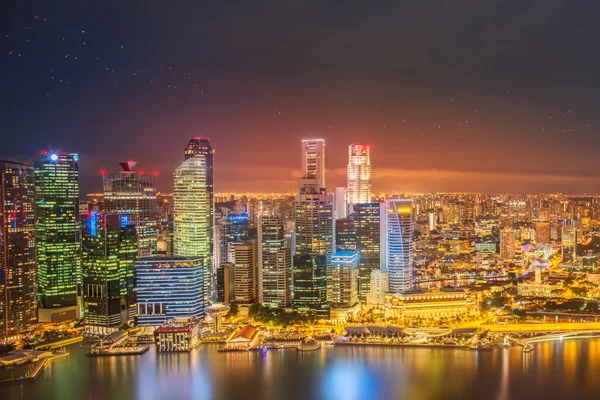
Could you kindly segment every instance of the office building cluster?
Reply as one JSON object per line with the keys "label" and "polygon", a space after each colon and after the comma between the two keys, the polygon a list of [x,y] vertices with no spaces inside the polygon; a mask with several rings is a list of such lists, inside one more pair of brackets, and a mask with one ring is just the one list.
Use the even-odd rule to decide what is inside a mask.
{"label": "office building cluster", "polygon": [[245,311],[254,304],[297,311],[326,319],[347,321],[364,307],[389,308],[393,312],[416,313],[423,295],[422,283],[435,282],[458,286],[456,279],[474,279],[479,276],[506,278],[515,267],[536,272],[536,282],[528,282],[519,289],[525,293],[543,289],[544,297],[553,291],[552,282],[544,282],[539,271],[553,264],[595,273],[599,252],[590,237],[600,207],[596,197],[571,198],[558,195],[507,195],[463,194],[389,195],[371,192],[371,147],[362,143],[348,146],[347,186],[326,189],[326,142],[322,139],[301,140],[301,171],[296,194],[214,194],[214,151],[208,139],[192,138],[184,149],[180,165],[173,171],[173,194],[157,192],[158,172],[137,169],[134,161],[121,162],[119,172],[100,171],[103,192],[81,196],[78,154],[43,151],[27,163],[0,161],[0,336],[11,337],[36,322],[56,322],[81,318],[90,331],[108,333],[128,324],[155,326],[184,318],[203,318],[210,304],[234,305]]}

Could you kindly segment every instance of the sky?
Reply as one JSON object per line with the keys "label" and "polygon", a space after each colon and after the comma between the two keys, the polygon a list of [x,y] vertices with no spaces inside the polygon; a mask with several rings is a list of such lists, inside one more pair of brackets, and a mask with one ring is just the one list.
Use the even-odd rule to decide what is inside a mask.
{"label": "sky", "polygon": [[600,54],[597,50],[599,2],[595,1],[541,0],[453,0],[420,2],[395,0],[267,1],[44,1],[16,0],[2,2],[0,16],[0,86],[2,90],[0,158],[27,161],[42,149],[79,153],[82,191],[101,190],[100,169],[119,170],[118,161],[136,160],[140,169],[160,171],[159,189],[171,190],[173,169],[183,160],[183,150],[190,136],[208,137],[215,149],[215,191],[294,192],[300,172],[300,139],[307,138],[326,139],[327,187],[344,186],[347,145],[354,142],[372,145],[373,191],[404,192],[454,191],[600,193],[600,166],[597,162],[600,139]]}

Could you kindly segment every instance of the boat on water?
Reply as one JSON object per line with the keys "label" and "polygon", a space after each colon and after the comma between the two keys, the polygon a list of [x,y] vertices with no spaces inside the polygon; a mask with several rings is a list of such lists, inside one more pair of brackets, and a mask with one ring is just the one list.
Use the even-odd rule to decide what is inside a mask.
{"label": "boat on water", "polygon": [[309,339],[311,340],[305,340],[298,344],[297,349],[297,350],[302,351],[312,351],[317,350],[321,348],[321,343],[313,339]]}
{"label": "boat on water", "polygon": [[524,353],[529,353],[533,351],[534,350],[534,346],[532,344],[528,343],[524,345],[523,344],[522,351]]}

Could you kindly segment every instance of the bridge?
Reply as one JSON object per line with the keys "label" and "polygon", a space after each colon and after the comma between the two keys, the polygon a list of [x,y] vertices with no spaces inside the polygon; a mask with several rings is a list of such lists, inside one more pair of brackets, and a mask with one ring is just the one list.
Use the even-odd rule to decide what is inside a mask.
{"label": "bridge", "polygon": [[489,332],[499,334],[503,333],[510,334],[515,334],[518,336],[524,336],[534,334],[544,334],[548,335],[555,334],[562,334],[566,332],[588,332],[586,333],[600,332],[600,322],[587,322],[589,323],[574,322],[570,323],[566,322],[562,323],[518,324],[496,325],[481,325],[480,328]]}
{"label": "bridge", "polygon": [[521,340],[526,343],[535,343],[539,342],[559,340],[575,338],[600,338],[600,330],[589,330],[587,331],[581,331],[567,332],[553,333],[540,336],[533,337],[528,339]]}

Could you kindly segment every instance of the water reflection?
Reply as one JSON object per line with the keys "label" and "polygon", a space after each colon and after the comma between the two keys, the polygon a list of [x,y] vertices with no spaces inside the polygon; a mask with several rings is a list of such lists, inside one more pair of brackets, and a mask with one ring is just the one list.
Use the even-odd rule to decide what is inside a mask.
{"label": "water reflection", "polygon": [[338,399],[401,399],[420,400],[531,399],[535,398],[554,399],[558,398],[597,399],[600,392],[600,339],[538,343],[531,354],[523,354],[518,348],[488,352],[478,352],[466,350],[371,347],[326,347],[314,352],[298,352],[294,350],[240,353],[217,353],[216,346],[208,345],[189,353],[157,354],[152,350],[140,357],[86,358],[83,350],[76,345],[70,348],[71,356],[52,365],[32,384],[1,387],[2,399],[189,399]]}

